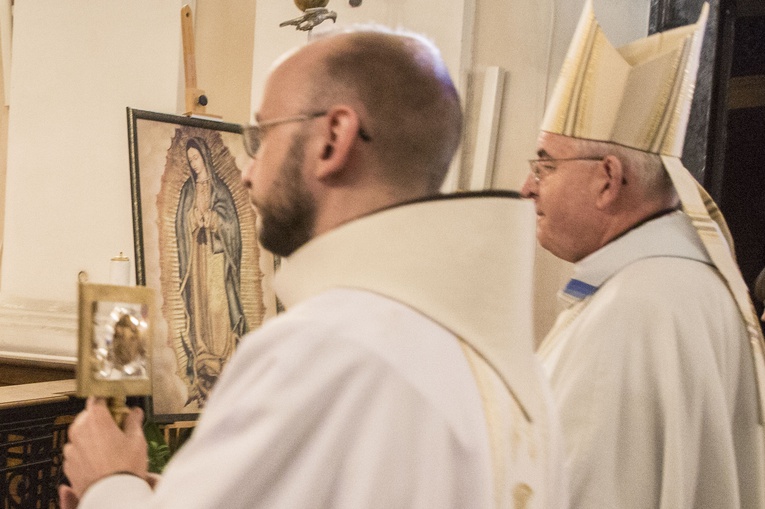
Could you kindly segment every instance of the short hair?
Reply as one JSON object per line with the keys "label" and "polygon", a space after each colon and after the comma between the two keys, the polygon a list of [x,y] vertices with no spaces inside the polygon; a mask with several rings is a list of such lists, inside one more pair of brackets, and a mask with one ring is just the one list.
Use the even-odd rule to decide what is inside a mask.
{"label": "short hair", "polygon": [[384,167],[388,184],[401,186],[419,182],[424,178],[429,190],[435,192],[441,186],[461,139],[463,120],[459,96],[438,49],[432,42],[417,34],[371,25],[357,25],[333,34],[343,34],[348,38],[316,65],[311,99],[321,108],[328,100],[339,101],[351,97],[362,104],[368,116],[362,119],[364,128],[372,139],[372,149]]}
{"label": "short hair", "polygon": [[608,142],[577,139],[580,149],[585,153],[601,156],[612,155],[618,158],[629,175],[635,178],[642,190],[643,197],[650,200],[661,198],[676,198],[676,191],[669,175],[664,167],[659,155],[646,152],[614,143]]}

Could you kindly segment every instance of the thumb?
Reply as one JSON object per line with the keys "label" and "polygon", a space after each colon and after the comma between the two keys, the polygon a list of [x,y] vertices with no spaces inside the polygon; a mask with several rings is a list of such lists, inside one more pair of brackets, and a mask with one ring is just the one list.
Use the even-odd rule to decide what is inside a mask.
{"label": "thumb", "polygon": [[133,407],[125,418],[123,429],[124,433],[130,437],[134,438],[138,436],[143,438],[144,434],[143,429],[143,421],[144,413],[139,407]]}

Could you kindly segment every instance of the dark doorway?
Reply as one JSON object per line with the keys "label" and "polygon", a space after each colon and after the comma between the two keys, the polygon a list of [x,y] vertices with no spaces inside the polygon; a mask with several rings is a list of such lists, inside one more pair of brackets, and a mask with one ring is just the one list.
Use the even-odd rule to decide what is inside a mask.
{"label": "dark doorway", "polygon": [[[734,34],[732,48],[730,71],[727,81],[727,117],[725,123],[726,132],[721,185],[720,207],[728,221],[736,246],[737,259],[747,285],[752,289],[756,278],[765,266],[765,14],[749,16],[736,16],[732,21]],[[761,301],[755,297],[755,304],[760,315],[763,310]]]}

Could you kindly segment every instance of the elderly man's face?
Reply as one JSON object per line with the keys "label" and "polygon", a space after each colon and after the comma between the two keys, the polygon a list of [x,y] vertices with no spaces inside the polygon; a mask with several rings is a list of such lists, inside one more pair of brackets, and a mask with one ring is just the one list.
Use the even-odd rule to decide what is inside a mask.
{"label": "elderly man's face", "polygon": [[537,154],[541,171],[536,179],[534,173],[530,173],[525,182],[521,192],[525,197],[534,199],[537,216],[537,238],[543,247],[558,257],[567,261],[576,262],[593,252],[599,247],[597,240],[597,210],[594,205],[598,190],[592,178],[594,170],[598,168],[598,161],[577,158],[588,158],[594,155],[582,152],[575,139],[542,131],[538,139]]}

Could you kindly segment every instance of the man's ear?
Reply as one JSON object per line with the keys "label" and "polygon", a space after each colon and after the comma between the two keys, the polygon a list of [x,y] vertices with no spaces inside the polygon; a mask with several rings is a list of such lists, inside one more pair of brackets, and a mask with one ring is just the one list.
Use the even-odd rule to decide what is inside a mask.
{"label": "man's ear", "polygon": [[358,141],[358,134],[360,122],[357,113],[352,108],[342,105],[331,108],[325,117],[323,136],[323,143],[318,152],[319,157],[315,169],[315,177],[320,180],[336,177],[346,166],[354,146]]}
{"label": "man's ear", "polygon": [[616,202],[623,190],[623,186],[627,185],[627,181],[624,173],[624,166],[619,158],[613,155],[606,155],[599,163],[597,179],[598,191],[596,202],[596,207],[601,210],[607,209]]}

